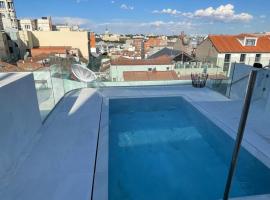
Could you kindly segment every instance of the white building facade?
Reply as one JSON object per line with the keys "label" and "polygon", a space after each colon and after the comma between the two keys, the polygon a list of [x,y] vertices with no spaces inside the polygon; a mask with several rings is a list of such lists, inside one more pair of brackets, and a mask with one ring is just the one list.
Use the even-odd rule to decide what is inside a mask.
{"label": "white building facade", "polygon": [[22,19],[20,20],[19,21],[19,26],[20,30],[27,31],[33,31],[37,30],[37,20],[27,19]]}
{"label": "white building facade", "polygon": [[239,35],[211,35],[206,38],[198,47],[196,51],[196,57],[201,61],[206,62],[210,62],[216,64],[216,66],[221,67],[223,71],[229,74],[231,67],[233,63],[240,63],[252,66],[255,63],[260,63],[264,66],[268,66],[270,63],[270,36],[267,35],[259,36],[247,34],[241,34]]}
{"label": "white building facade", "polygon": [[170,60],[169,59],[165,61],[163,60],[156,59],[150,60],[134,60],[123,58],[121,58],[111,62],[110,71],[110,73],[111,81],[120,82],[125,81],[124,78],[124,72],[133,71],[141,72],[142,71],[173,71],[175,67],[175,64]]}
{"label": "white building facade", "polygon": [[43,17],[39,19],[37,19],[37,30],[40,31],[52,31],[52,21],[51,17]]}
{"label": "white building facade", "polygon": [[0,0],[0,12],[2,20],[3,28],[8,31],[11,30],[18,30],[18,21],[16,15],[15,7],[13,1],[14,0]]}

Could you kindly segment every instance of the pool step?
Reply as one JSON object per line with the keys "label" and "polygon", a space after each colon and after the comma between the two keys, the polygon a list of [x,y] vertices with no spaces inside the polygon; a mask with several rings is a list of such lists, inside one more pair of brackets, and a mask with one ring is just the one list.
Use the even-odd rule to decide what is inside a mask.
{"label": "pool step", "polygon": [[262,195],[250,196],[242,197],[234,198],[229,199],[231,200],[269,200],[270,198],[270,194],[264,194],[266,195]]}

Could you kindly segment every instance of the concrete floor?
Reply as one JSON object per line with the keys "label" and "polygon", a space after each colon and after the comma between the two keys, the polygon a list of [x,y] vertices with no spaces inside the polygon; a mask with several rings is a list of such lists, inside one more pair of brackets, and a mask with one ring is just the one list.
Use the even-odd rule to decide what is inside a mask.
{"label": "concrete floor", "polygon": [[[84,89],[80,91],[72,92],[65,97],[51,114],[39,131],[38,137],[35,139],[27,158],[18,169],[15,174],[0,182],[0,199],[11,200],[31,200],[37,199],[42,200],[75,199],[86,200],[90,199],[94,169],[95,157],[101,110],[102,98],[94,89]],[[106,88],[99,91],[105,99],[109,98],[132,97],[161,96],[176,96],[181,95],[188,99],[198,109],[230,135],[235,138],[242,105],[240,101],[231,101],[225,97],[207,88],[201,89],[196,89],[189,86],[155,86],[151,87],[125,88]],[[267,123],[267,119],[268,113],[264,113],[262,105],[263,102],[258,101],[253,103],[243,143],[247,150],[270,167],[270,128]],[[103,122],[102,128],[108,126],[108,122]],[[264,119],[257,119],[260,115]]]}

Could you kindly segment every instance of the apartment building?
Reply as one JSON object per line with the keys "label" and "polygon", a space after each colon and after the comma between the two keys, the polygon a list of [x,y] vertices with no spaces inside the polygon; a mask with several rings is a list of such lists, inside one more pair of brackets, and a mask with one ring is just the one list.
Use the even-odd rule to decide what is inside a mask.
{"label": "apartment building", "polygon": [[52,22],[51,17],[42,17],[38,19],[22,19],[18,21],[19,23],[19,28],[20,30],[29,31],[51,31],[53,30],[52,26]]}
{"label": "apartment building", "polygon": [[14,5],[13,0],[0,0],[0,12],[2,20],[4,30],[8,31],[11,30],[17,30],[18,28],[18,23],[16,15],[16,13]]}
{"label": "apartment building", "polygon": [[163,47],[167,46],[167,38],[165,37],[153,37],[149,38],[149,39],[145,41],[144,45],[145,51],[149,51],[151,48],[156,47]]}
{"label": "apartment building", "polygon": [[105,33],[102,35],[101,34],[101,38],[103,41],[112,42],[119,42],[120,40],[120,35],[116,34],[110,34],[108,30],[106,29]]}
{"label": "apartment building", "polygon": [[36,20],[37,22],[37,30],[40,31],[50,31],[54,30],[52,28],[52,21],[51,17],[42,17]]}
{"label": "apartment building", "polygon": [[212,62],[218,66],[223,68],[223,71],[229,72],[231,67],[232,63],[243,63],[248,65],[252,65],[255,63],[260,63],[264,66],[269,65],[270,59],[270,36],[267,35],[259,36],[251,34],[242,34],[238,35],[209,35],[198,47],[196,51],[196,56],[199,60],[203,61]]}
{"label": "apartment building", "polygon": [[33,48],[42,47],[70,47],[73,49],[77,49],[79,50],[79,54],[80,56],[86,58],[84,59],[89,59],[89,54],[90,50],[89,48],[90,44],[89,33],[86,31],[19,31],[19,34],[22,42],[25,49],[30,50]]}
{"label": "apartment building", "polygon": [[37,30],[37,20],[35,19],[23,19],[19,20],[19,28],[20,30],[33,31]]}

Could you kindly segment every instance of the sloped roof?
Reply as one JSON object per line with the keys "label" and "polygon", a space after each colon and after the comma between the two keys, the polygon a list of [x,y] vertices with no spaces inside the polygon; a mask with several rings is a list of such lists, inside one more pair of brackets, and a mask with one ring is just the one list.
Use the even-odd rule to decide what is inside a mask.
{"label": "sloped roof", "polygon": [[242,34],[238,35],[209,35],[209,39],[212,43],[218,52],[223,53],[270,53],[270,37],[268,36],[260,36],[258,37],[256,46],[244,46],[240,43],[239,39],[246,37],[257,37],[250,34]]}
{"label": "sloped roof", "polygon": [[161,56],[165,56],[174,57],[182,53],[180,52],[182,51],[171,49],[166,47],[164,48],[163,48],[155,53],[148,57],[148,59],[152,59],[157,58]]}
{"label": "sloped roof", "polygon": [[168,65],[172,64],[172,58],[171,58],[167,56],[161,56],[161,57],[154,59],[145,59],[139,60],[141,59],[130,59],[121,57],[113,60],[111,61],[111,65]]}
{"label": "sloped roof", "polygon": [[150,81],[167,80],[178,80],[178,77],[175,71],[125,71],[124,73],[123,71],[124,80],[127,81]]}

